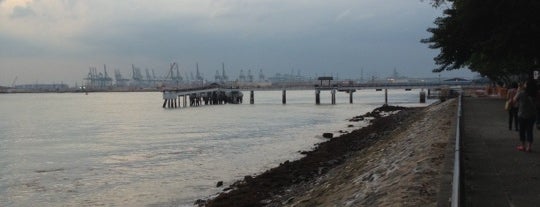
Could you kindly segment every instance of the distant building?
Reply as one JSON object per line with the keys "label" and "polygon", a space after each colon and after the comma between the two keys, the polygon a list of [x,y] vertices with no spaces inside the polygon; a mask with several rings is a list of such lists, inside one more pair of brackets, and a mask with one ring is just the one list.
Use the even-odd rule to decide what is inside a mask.
{"label": "distant building", "polygon": [[458,77],[444,80],[444,82],[469,82],[471,81],[463,78],[456,78]]}
{"label": "distant building", "polygon": [[4,93],[7,92],[8,88],[9,87],[0,86],[0,93]]}
{"label": "distant building", "polygon": [[291,74],[286,74],[276,73],[273,77],[269,77],[268,80],[269,80],[273,83],[277,83],[294,82],[303,82],[312,81],[307,78],[299,74],[295,75]]}
{"label": "distant building", "polygon": [[69,88],[70,87],[66,84],[26,84],[22,85],[16,85],[14,88],[18,90],[30,91],[35,92],[48,92],[63,91],[67,91]]}

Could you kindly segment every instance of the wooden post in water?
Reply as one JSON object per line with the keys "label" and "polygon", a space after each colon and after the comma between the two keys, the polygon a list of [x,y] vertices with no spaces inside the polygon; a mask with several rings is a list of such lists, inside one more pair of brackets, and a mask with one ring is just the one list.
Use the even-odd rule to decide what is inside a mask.
{"label": "wooden post in water", "polygon": [[181,108],[182,108],[182,97],[180,94],[178,97],[178,101],[177,99],[178,103],[178,107]]}
{"label": "wooden post in water", "polygon": [[422,91],[420,93],[420,103],[426,103],[426,94],[423,90],[422,88]]}
{"label": "wooden post in water", "polygon": [[254,104],[254,92],[252,89],[250,92],[250,104]]}
{"label": "wooden post in water", "polygon": [[166,107],[168,103],[168,93],[165,91],[163,91],[163,96],[164,102],[162,106],[163,108],[167,108]]}
{"label": "wooden post in water", "polygon": [[284,88],[282,91],[282,104],[286,104],[286,91]]}
{"label": "wooden post in water", "polygon": [[349,100],[350,104],[353,104],[353,96],[354,90],[349,90]]}
{"label": "wooden post in water", "polygon": [[320,90],[316,90],[315,93],[315,101],[316,105],[320,105]]}
{"label": "wooden post in water", "polygon": [[337,90],[333,89],[331,91],[331,100],[332,98],[331,102],[334,106],[336,103],[336,91]]}
{"label": "wooden post in water", "polygon": [[178,108],[182,108],[181,100],[181,96],[177,96],[177,98]]}
{"label": "wooden post in water", "polygon": [[385,103],[384,104],[385,106],[388,105],[388,90],[389,89],[385,88]]}

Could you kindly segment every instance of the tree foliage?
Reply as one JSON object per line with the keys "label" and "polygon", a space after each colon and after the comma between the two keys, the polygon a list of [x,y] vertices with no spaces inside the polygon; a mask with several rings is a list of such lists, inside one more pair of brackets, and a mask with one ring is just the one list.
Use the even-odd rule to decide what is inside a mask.
{"label": "tree foliage", "polygon": [[540,61],[540,17],[537,13],[540,9],[540,1],[534,0],[493,0],[489,1],[481,0],[433,0],[431,5],[438,6],[446,2],[451,5],[443,11],[443,16],[435,19],[436,27],[427,29],[433,35],[421,41],[427,43],[431,49],[439,49],[440,53],[433,59],[439,67],[432,71],[436,72],[458,69],[467,67],[494,80],[500,80],[512,75],[517,75],[530,72],[533,68],[538,66],[536,61]]}

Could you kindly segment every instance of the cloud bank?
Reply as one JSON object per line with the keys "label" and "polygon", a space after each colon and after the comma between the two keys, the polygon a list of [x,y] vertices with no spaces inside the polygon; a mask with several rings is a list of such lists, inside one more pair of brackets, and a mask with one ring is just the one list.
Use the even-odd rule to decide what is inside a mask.
{"label": "cloud bank", "polygon": [[426,31],[440,11],[434,10],[429,4],[414,0],[410,1],[394,0],[386,1],[366,0],[362,1],[344,0],[329,1],[319,0],[300,0],[296,1],[276,0],[182,0],[178,1],[168,0],[145,1],[141,0],[118,1],[100,0],[87,1],[77,0],[1,0],[0,5],[0,84],[4,84],[17,75],[23,82],[80,81],[87,72],[87,67],[105,64],[123,71],[126,77],[132,63],[140,66],[165,71],[171,61],[177,61],[184,70],[192,70],[197,61],[209,80],[224,61],[233,75],[241,69],[263,69],[268,75],[299,70],[306,75],[338,74],[358,78],[362,67],[366,76],[387,76],[396,68],[402,74],[412,76],[434,76],[430,71],[434,67],[432,59],[437,53],[418,41],[430,35]]}

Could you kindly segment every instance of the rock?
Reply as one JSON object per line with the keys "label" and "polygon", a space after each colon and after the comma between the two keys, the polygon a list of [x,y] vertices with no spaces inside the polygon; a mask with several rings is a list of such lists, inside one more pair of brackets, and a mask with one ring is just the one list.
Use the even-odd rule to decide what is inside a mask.
{"label": "rock", "polygon": [[333,138],[333,133],[323,133],[323,137],[326,138],[330,138],[328,139]]}
{"label": "rock", "polygon": [[334,165],[340,162],[336,159],[332,159],[334,160],[330,160],[326,162],[328,166],[329,165]]}
{"label": "rock", "polygon": [[328,170],[324,167],[319,167],[318,170],[318,175],[320,175],[327,171]]}
{"label": "rock", "polygon": [[354,125],[348,125],[349,128],[354,127]]}
{"label": "rock", "polygon": [[294,200],[296,198],[292,197],[288,199],[283,203],[281,204],[291,204]]}
{"label": "rock", "polygon": [[377,137],[377,133],[370,133],[367,137],[367,139],[373,139]]}
{"label": "rock", "polygon": [[364,117],[362,116],[357,116],[352,118],[348,121],[353,122],[357,122],[365,120],[364,119]]}
{"label": "rock", "polygon": [[266,200],[261,200],[260,203],[266,205],[271,203],[273,201],[270,199],[264,199]]}
{"label": "rock", "polygon": [[195,205],[201,207],[206,205],[207,203],[207,201],[205,200],[199,199],[195,201],[194,204]]}
{"label": "rock", "polygon": [[250,182],[254,179],[253,178],[252,176],[245,176],[244,178],[245,182],[249,183]]}
{"label": "rock", "polygon": [[216,185],[216,187],[220,187],[223,186],[223,181],[218,181]]}

